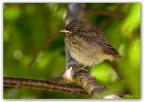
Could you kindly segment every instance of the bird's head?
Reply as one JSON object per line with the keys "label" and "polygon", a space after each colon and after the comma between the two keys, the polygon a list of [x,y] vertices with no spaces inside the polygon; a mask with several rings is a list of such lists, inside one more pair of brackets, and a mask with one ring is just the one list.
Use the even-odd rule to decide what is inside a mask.
{"label": "bird's head", "polygon": [[77,33],[82,32],[89,31],[91,28],[90,24],[84,20],[79,20],[75,19],[75,20],[70,21],[68,25],[67,25],[65,30],[60,30],[60,32],[64,32],[68,34],[79,34]]}

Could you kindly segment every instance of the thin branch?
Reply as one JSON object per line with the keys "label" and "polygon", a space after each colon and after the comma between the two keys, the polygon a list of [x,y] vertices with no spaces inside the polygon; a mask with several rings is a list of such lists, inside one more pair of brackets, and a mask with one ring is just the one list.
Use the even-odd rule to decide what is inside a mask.
{"label": "thin branch", "polygon": [[57,32],[53,34],[48,38],[50,39],[47,39],[46,43],[35,53],[30,63],[29,64],[29,68],[31,68],[37,57],[39,53],[45,49],[47,46],[48,48],[48,46],[51,42],[56,36],[58,33],[59,32]]}
{"label": "thin branch", "polygon": [[96,14],[103,15],[111,17],[118,17],[122,19],[125,18],[125,15],[117,11],[110,11],[102,10],[92,9],[90,10],[85,10],[86,14],[88,13],[89,14]]}
{"label": "thin branch", "polygon": [[42,80],[27,79],[21,78],[16,78],[4,77],[4,87],[13,87],[17,88],[26,87],[40,89],[48,90],[52,91],[67,92],[77,94],[88,94],[79,86],[73,86],[75,85],[71,86],[73,85],[58,83],[54,82],[45,80],[46,81]]}

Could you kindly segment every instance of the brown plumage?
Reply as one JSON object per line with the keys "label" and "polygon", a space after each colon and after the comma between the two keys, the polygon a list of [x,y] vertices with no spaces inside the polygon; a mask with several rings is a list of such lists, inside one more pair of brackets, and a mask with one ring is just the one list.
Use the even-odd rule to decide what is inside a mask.
{"label": "brown plumage", "polygon": [[66,45],[70,54],[74,60],[75,59],[79,64],[81,64],[85,66],[94,66],[94,65],[99,63],[103,61],[104,60],[111,60],[111,61],[115,59],[115,60],[120,59],[120,57],[118,53],[111,45],[107,40],[105,36],[101,30],[95,27],[91,26],[88,22],[79,20],[73,20],[66,26],[66,30],[61,30],[61,32],[65,32],[66,33],[65,42]]}

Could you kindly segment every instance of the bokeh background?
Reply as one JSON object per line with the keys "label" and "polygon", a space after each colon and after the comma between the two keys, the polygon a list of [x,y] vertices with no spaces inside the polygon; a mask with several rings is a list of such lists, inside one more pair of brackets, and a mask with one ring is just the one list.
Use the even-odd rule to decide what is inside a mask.
{"label": "bokeh background", "polygon": [[[8,77],[29,78],[31,79],[46,80],[50,78],[56,77],[60,75],[64,72],[65,66],[64,35],[66,34],[58,32],[65,27],[65,18],[68,11],[68,4],[66,3],[28,3],[3,3],[3,35],[4,53],[3,76]],[[92,73],[93,76],[102,84],[108,87],[119,90],[125,90],[129,92],[129,95],[124,96],[124,98],[140,98],[140,89],[141,91],[140,82],[141,82],[140,77],[141,68],[140,63],[140,51],[141,47],[140,34],[140,3],[86,3],[85,6],[84,18],[85,18],[94,25],[102,29],[107,38],[114,48],[116,48],[122,57],[122,60],[113,62],[105,61],[98,65],[96,65]],[[8,99],[21,99],[19,98],[33,99],[46,98],[44,99],[58,98],[62,98],[66,99],[73,98],[90,98],[89,96],[83,95],[75,95],[67,93],[27,88],[22,88],[18,89],[14,88],[4,88],[3,93],[3,98]],[[111,12],[111,14],[105,14],[102,12]],[[33,56],[37,55],[37,57]]]}

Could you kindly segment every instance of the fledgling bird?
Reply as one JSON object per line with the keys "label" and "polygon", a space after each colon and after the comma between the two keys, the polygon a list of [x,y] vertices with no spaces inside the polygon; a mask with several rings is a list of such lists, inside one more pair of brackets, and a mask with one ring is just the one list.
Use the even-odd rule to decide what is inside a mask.
{"label": "fledgling bird", "polygon": [[115,50],[107,40],[105,36],[101,30],[91,25],[87,22],[82,20],[78,20],[76,19],[71,21],[69,21],[71,22],[67,25],[65,30],[60,30],[60,32],[66,32],[65,43],[72,58],[78,62],[78,63],[83,65],[86,66],[93,66],[94,68],[94,65],[99,63],[105,60],[111,60],[109,61],[117,60],[121,58],[117,51]]}

